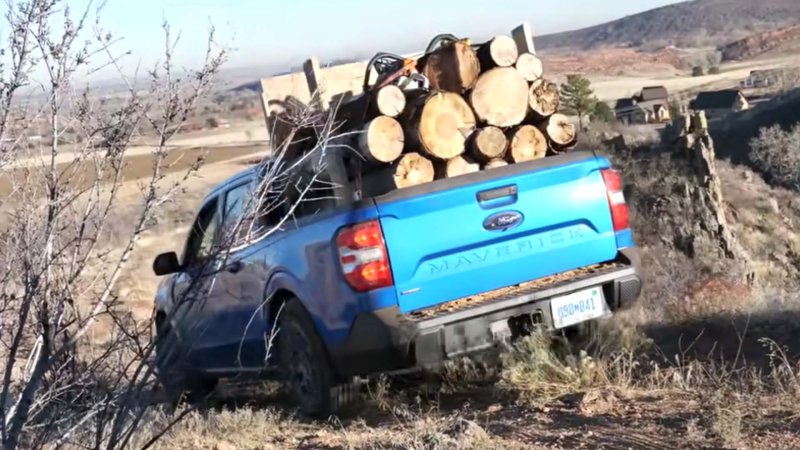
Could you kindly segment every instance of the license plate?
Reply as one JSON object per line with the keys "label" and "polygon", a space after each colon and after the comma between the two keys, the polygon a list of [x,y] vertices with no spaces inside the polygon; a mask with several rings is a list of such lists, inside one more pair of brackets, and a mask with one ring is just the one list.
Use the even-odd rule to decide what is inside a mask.
{"label": "license plate", "polygon": [[595,319],[607,316],[611,314],[610,310],[604,298],[601,288],[597,287],[551,299],[551,311],[554,323],[556,329],[567,327],[589,320]]}

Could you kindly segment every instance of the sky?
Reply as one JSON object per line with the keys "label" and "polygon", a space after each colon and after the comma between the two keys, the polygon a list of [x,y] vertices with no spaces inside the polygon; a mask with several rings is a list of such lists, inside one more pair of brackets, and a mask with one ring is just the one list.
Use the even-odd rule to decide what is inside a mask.
{"label": "sky", "polygon": [[[125,61],[130,66],[140,62],[149,66],[163,53],[164,41],[161,25],[166,18],[175,33],[180,32],[181,39],[176,53],[178,63],[185,66],[196,65],[203,55],[209,26],[213,24],[217,30],[217,42],[232,50],[228,66],[234,68],[257,66],[279,71],[295,67],[314,53],[323,61],[339,58],[365,58],[380,50],[401,53],[419,50],[436,34],[446,32],[477,39],[506,31],[527,20],[537,35],[588,26],[671,3],[677,0],[431,0],[395,0],[391,1],[341,0],[107,0],[101,15],[101,25],[124,39],[116,44],[119,51],[131,50],[132,56]],[[77,10],[91,0],[65,0],[73,9]]]}
{"label": "sky", "polygon": [[195,64],[202,56],[209,26],[215,24],[218,43],[232,48],[229,65],[233,67],[255,66],[276,67],[297,65],[313,53],[325,60],[354,55],[358,57],[368,56],[378,51],[406,52],[424,46],[431,37],[440,32],[469,36],[504,32],[527,19],[537,35],[592,25],[677,1],[673,0],[437,0],[430,1],[414,0],[373,1],[354,0],[108,0],[101,16],[102,24],[125,39],[119,45],[131,50],[134,56],[146,63],[155,60],[163,48],[163,34],[160,27],[164,19],[168,20],[173,30],[182,34],[178,49],[179,61],[184,64]]}

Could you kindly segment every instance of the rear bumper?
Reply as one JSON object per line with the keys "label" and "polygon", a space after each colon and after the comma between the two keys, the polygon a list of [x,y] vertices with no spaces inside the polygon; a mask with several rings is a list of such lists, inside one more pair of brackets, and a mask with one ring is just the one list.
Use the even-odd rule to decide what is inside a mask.
{"label": "rear bumper", "polygon": [[602,286],[605,297],[613,312],[630,307],[639,297],[643,283],[637,249],[627,249],[622,252],[626,265],[573,281],[562,282],[544,288],[519,291],[452,312],[440,313],[418,320],[402,314],[397,307],[386,308],[359,315],[353,324],[350,335],[343,345],[329,349],[332,360],[342,376],[355,376],[413,368],[436,368],[447,359],[492,348],[508,336],[498,334],[492,325],[505,321],[529,318],[546,329],[554,329],[550,305],[552,298],[591,287]]}

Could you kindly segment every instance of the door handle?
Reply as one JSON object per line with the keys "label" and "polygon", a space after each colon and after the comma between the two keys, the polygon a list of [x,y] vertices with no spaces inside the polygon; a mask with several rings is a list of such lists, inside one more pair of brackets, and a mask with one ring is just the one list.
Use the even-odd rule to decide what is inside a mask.
{"label": "door handle", "polygon": [[234,274],[240,272],[243,267],[243,263],[240,261],[234,261],[226,266],[226,271]]}
{"label": "door handle", "polygon": [[510,205],[516,202],[518,198],[518,189],[517,185],[504,186],[504,187],[486,190],[478,192],[476,196],[479,204],[482,209],[491,209]]}

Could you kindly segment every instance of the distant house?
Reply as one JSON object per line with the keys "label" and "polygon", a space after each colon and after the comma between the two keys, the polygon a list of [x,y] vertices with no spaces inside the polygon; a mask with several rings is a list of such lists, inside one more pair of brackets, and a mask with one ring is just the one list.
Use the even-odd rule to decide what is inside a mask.
{"label": "distant house", "polygon": [[627,124],[637,124],[662,123],[670,121],[671,117],[669,109],[669,95],[667,89],[662,86],[652,86],[643,88],[640,93],[630,98],[624,98],[617,100],[615,107],[615,114],[618,121]]}
{"label": "distant house", "polygon": [[750,72],[749,76],[740,82],[740,87],[744,89],[765,88],[778,84],[779,80],[779,73],[774,70],[754,70]]}
{"label": "distant house", "polygon": [[690,108],[695,111],[705,111],[707,118],[714,118],[723,117],[729,114],[749,109],[750,105],[748,101],[739,89],[729,89],[727,90],[700,92],[694,101],[690,102]]}
{"label": "distant house", "polygon": [[652,86],[650,87],[644,87],[638,97],[638,101],[641,103],[648,102],[662,102],[667,103],[669,99],[668,90],[663,86]]}

